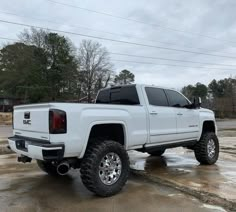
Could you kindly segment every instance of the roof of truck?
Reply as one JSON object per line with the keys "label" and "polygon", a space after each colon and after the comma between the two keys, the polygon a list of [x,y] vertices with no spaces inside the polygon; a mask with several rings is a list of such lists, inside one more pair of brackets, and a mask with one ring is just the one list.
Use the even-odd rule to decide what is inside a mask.
{"label": "roof of truck", "polygon": [[117,85],[101,89],[102,90],[113,89],[123,87],[133,86],[148,87],[153,87],[172,90],[178,91],[174,88],[172,88],[163,86],[159,86],[147,84],[136,83],[134,84],[119,85]]}

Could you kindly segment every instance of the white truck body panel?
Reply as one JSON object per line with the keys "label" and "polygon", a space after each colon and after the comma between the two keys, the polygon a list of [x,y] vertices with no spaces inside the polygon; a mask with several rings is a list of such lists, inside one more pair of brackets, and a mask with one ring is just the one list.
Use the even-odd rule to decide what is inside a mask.
{"label": "white truck body panel", "polygon": [[[194,109],[154,106],[149,104],[145,90],[145,85],[136,85],[137,92],[139,97],[140,105],[125,105],[103,104],[89,104],[67,103],[52,103],[29,105],[18,106],[14,108],[14,135],[37,139],[48,141],[52,144],[63,143],[65,146],[64,157],[74,157],[83,158],[87,145],[92,127],[101,124],[121,124],[124,131],[124,138],[125,150],[138,149],[144,146],[156,146],[161,144],[192,140],[199,140],[202,132],[203,122],[207,120],[215,122],[214,113],[206,109]],[[49,109],[58,109],[66,112],[67,122],[67,132],[64,134],[49,134]],[[27,156],[33,158],[42,160],[42,148],[29,145],[27,153],[16,149],[14,142],[9,139],[10,147],[16,152]],[[28,125],[23,123],[25,112],[30,112],[30,116],[31,123]]]}
{"label": "white truck body panel", "polygon": [[[49,108],[49,104],[38,104],[34,105],[27,105],[15,107],[18,109],[15,109],[13,117],[14,123],[14,134],[18,135],[22,135],[26,137],[42,139],[49,140],[49,113],[48,115]],[[24,125],[23,120],[27,121],[24,117],[24,113],[30,111],[30,117],[31,123],[29,124],[25,124]]]}
{"label": "white truck body panel", "polygon": [[[41,104],[40,106],[32,105],[32,109],[29,110],[32,112],[31,126],[23,125],[24,113],[28,111],[29,107],[25,106],[15,107],[14,118],[16,125],[14,123],[14,135],[20,135],[25,137],[43,139],[48,140],[52,143],[65,143],[65,157],[71,157],[75,156],[82,157],[88,143],[83,141],[88,140],[90,131],[94,125],[113,123],[122,124],[125,131],[125,143],[126,149],[130,149],[140,147],[148,141],[147,131],[148,133],[146,114],[145,110],[143,106],[106,105],[98,104],[88,104],[66,103],[51,103],[49,104]],[[67,111],[67,134],[49,134],[48,117],[49,110],[54,108]]]}
{"label": "white truck body panel", "polygon": [[99,124],[122,124],[125,134],[125,145],[126,149],[130,149],[136,146],[142,146],[143,142],[147,142],[147,123],[145,111],[142,106],[127,106],[117,105],[83,104],[77,104],[60,103],[56,104],[52,104],[51,108],[55,107],[55,108],[67,111],[67,121],[68,125],[67,127],[68,131],[67,134],[50,135],[50,142],[66,142],[65,151],[65,156],[76,156],[82,157],[85,151],[87,144],[89,137],[92,127]]}

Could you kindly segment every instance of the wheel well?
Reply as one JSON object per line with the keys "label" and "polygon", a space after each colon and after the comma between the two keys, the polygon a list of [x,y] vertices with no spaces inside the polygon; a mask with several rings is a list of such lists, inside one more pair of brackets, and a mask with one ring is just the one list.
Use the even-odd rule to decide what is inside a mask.
{"label": "wheel well", "polygon": [[118,142],[123,145],[125,144],[125,138],[124,129],[122,125],[123,124],[100,124],[92,127],[89,138],[90,141],[93,138],[101,137],[106,139],[109,140],[113,140]]}
{"label": "wheel well", "polygon": [[215,132],[215,125],[213,121],[205,121],[203,124],[202,134],[206,133],[207,132]]}

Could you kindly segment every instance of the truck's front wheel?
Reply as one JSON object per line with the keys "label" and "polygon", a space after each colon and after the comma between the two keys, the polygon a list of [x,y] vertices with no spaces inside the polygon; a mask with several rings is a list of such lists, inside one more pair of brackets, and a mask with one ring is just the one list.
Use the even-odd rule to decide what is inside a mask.
{"label": "truck's front wheel", "polygon": [[213,164],[218,160],[219,152],[219,142],[217,136],[212,132],[208,132],[203,134],[199,142],[195,145],[194,150],[196,159],[202,164],[205,165],[209,165]]}
{"label": "truck's front wheel", "polygon": [[84,158],[81,164],[81,176],[83,184],[91,191],[97,194],[97,195],[105,197],[113,195],[119,192],[125,184],[128,178],[129,172],[129,158],[127,153],[121,144],[117,142],[113,141],[102,141],[94,140],[91,144],[86,151]]}

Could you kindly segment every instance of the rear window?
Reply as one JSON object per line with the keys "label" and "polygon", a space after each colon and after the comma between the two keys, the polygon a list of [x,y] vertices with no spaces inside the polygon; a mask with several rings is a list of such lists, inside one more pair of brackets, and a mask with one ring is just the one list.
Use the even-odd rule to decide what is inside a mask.
{"label": "rear window", "polygon": [[99,93],[96,100],[96,103],[101,104],[113,104],[132,105],[138,105],[140,104],[137,92],[135,86],[126,86],[122,87],[116,87],[108,89],[102,90]]}
{"label": "rear window", "polygon": [[100,91],[97,97],[96,102],[96,103],[107,104],[110,102],[110,91],[109,89],[105,89],[105,90]]}

